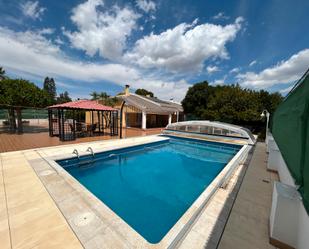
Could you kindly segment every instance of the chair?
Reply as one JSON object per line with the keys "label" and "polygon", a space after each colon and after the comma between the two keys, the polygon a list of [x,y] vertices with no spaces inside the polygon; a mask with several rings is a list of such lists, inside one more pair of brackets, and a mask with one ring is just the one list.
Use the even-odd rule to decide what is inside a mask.
{"label": "chair", "polygon": [[76,131],[75,131],[77,135],[77,136],[82,137],[84,136],[85,132],[85,130],[82,123],[78,122],[76,124]]}
{"label": "chair", "polygon": [[87,132],[88,132],[90,136],[94,136],[93,135],[97,127],[97,124],[90,124],[92,125],[88,125],[87,128]]}

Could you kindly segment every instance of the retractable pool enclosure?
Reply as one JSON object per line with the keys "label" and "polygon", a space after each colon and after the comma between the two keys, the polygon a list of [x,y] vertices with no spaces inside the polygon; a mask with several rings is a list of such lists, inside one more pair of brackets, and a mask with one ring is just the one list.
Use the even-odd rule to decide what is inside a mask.
{"label": "retractable pool enclosure", "polygon": [[163,132],[165,134],[175,134],[179,133],[183,134],[187,133],[188,134],[193,134],[201,136],[224,137],[230,139],[238,139],[246,141],[250,144],[255,144],[256,140],[255,138],[249,129],[243,127],[221,122],[204,120],[202,121],[188,121],[173,123],[168,125]]}

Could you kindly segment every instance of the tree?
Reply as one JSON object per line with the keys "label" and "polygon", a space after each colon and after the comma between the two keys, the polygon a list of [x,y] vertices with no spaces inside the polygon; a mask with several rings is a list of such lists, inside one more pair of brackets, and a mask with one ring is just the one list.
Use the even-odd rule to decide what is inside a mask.
{"label": "tree", "polygon": [[106,92],[102,92],[98,94],[98,99],[100,100],[104,100],[110,98],[110,97]]}
{"label": "tree", "polygon": [[141,89],[138,89],[135,91],[135,95],[136,94],[143,96],[147,96],[154,97],[154,94],[152,92],[145,89],[139,88]]}
{"label": "tree", "polygon": [[55,82],[53,78],[46,77],[44,81],[43,88],[46,91],[50,97],[52,103],[55,103],[56,101],[56,86]]}
{"label": "tree", "polygon": [[117,98],[109,96],[106,92],[101,92],[99,93],[95,91],[91,93],[90,96],[92,96],[92,100],[96,100],[100,101],[103,105],[114,106],[117,102],[118,101]]}
{"label": "tree", "polygon": [[207,81],[203,81],[203,82],[198,83],[189,88],[184,99],[183,99],[182,103],[184,110],[185,113],[195,115],[196,117],[200,117],[204,109],[206,109],[208,104],[209,96],[213,94],[214,90],[214,89],[211,85],[210,87]]}
{"label": "tree", "polygon": [[96,91],[92,91],[94,92],[90,93],[91,98],[92,96],[91,100],[97,100],[99,95]]}
{"label": "tree", "polygon": [[18,132],[22,132],[22,121],[21,110],[25,107],[45,107],[51,104],[49,96],[46,92],[35,85],[35,84],[23,79],[5,79],[1,81],[0,88],[0,104],[3,105],[8,106],[9,112],[9,117],[10,125],[12,130],[16,130],[15,109],[17,114]]}
{"label": "tree", "polygon": [[283,98],[279,93],[273,93],[271,94],[264,90],[256,91],[242,88],[238,85],[210,86],[205,80],[204,82],[198,83],[189,88],[182,103],[185,113],[192,119],[202,119],[220,121],[245,126],[252,129],[254,131],[260,132],[264,125],[261,120],[260,115],[263,110],[266,109],[272,114]]}
{"label": "tree", "polygon": [[206,107],[203,111],[201,117],[204,119],[215,120],[229,123],[238,124],[248,124],[254,122],[259,122],[261,112],[259,108],[257,94],[249,90],[242,89],[239,85],[232,85],[230,86],[218,86],[214,88],[214,93],[209,96],[208,102]]}
{"label": "tree", "polygon": [[58,98],[57,99],[57,103],[60,104],[68,102],[71,102],[72,100],[69,96],[68,92],[66,91],[62,93],[61,92]]}
{"label": "tree", "polygon": [[0,81],[5,79],[6,78],[5,74],[5,70],[1,67],[0,68]]}

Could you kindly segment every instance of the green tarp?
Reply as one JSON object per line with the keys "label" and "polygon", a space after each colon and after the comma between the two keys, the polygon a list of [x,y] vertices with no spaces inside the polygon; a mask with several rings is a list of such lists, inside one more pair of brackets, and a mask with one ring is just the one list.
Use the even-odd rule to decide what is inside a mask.
{"label": "green tarp", "polygon": [[307,72],[298,83],[296,87],[279,106],[276,110],[272,118],[272,123],[271,127],[272,133],[277,144],[290,172],[294,179],[296,184],[300,186],[299,190],[302,196],[305,207],[309,214],[309,72]]}

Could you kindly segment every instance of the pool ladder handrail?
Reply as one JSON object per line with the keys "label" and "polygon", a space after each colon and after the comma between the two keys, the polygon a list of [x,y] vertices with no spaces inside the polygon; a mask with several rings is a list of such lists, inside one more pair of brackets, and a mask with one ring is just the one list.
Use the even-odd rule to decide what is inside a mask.
{"label": "pool ladder handrail", "polygon": [[90,147],[88,147],[86,151],[91,153],[94,158],[95,155],[92,148]]}
{"label": "pool ladder handrail", "polygon": [[79,160],[80,158],[79,153],[77,149],[74,149],[72,153],[73,154],[75,154]]}

